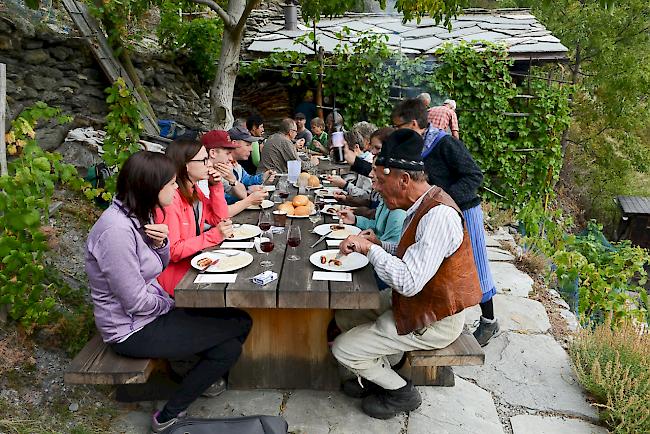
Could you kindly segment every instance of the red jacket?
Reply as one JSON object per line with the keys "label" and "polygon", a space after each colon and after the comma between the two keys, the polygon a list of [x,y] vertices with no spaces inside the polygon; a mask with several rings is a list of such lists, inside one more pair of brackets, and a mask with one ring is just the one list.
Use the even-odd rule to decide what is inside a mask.
{"label": "red jacket", "polygon": [[[220,221],[229,218],[228,208],[224,195],[223,185],[219,183],[210,187],[210,198],[206,198],[199,188],[195,188],[202,203],[202,212],[199,219],[201,223],[199,229],[200,235],[196,236],[196,225],[193,207],[182,196],[177,189],[172,204],[164,208],[164,212],[158,208],[154,219],[156,223],[164,223],[168,225],[169,231],[168,239],[170,246],[170,261],[168,267],[159,275],[158,280],[164,290],[173,296],[175,288],[190,267],[191,257],[204,249],[220,244],[223,240],[222,233],[215,227]],[[204,232],[203,222],[210,224],[212,228]]]}

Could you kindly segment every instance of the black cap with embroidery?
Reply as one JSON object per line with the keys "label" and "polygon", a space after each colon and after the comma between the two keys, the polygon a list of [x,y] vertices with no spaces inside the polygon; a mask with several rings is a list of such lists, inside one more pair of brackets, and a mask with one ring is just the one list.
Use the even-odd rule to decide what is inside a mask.
{"label": "black cap with embroidery", "polygon": [[410,129],[398,129],[389,136],[383,144],[382,148],[375,162],[375,165],[387,168],[395,168],[412,171],[424,171],[424,164],[421,156],[424,143],[421,135]]}

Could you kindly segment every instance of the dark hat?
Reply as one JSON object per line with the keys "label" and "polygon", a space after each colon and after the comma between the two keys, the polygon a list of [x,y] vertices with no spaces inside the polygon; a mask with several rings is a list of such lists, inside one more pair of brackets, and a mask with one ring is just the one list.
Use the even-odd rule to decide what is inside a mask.
{"label": "dark hat", "polygon": [[410,129],[398,129],[389,136],[384,142],[381,150],[375,162],[376,166],[390,167],[412,171],[424,171],[424,164],[421,156],[423,148],[423,140],[421,135]]}
{"label": "dark hat", "polygon": [[242,140],[251,143],[261,140],[259,138],[251,135],[249,130],[244,126],[238,126],[232,128],[228,131],[229,137],[230,135],[231,140]]}
{"label": "dark hat", "polygon": [[306,119],[306,117],[303,113],[299,112],[295,114],[294,119]]}
{"label": "dark hat", "polygon": [[223,130],[211,130],[202,135],[200,141],[204,145],[206,149],[224,148],[231,149],[238,148],[240,145],[232,141],[229,136],[227,131]]}

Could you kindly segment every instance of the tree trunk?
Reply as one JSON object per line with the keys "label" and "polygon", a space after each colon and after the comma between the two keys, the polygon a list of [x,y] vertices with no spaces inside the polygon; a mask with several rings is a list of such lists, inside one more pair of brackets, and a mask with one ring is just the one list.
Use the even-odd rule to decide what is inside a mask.
{"label": "tree trunk", "polygon": [[[572,70],[572,83],[574,86],[578,83],[580,72],[581,60],[581,51],[580,42],[578,42],[576,48],[575,62],[574,66]],[[561,142],[562,155],[564,159],[569,138],[569,126],[564,131],[562,135]],[[571,109],[573,106],[573,95],[570,95],[569,105]]]}
{"label": "tree trunk", "polygon": [[[211,88],[210,98],[211,106],[211,120],[213,128],[223,129],[227,129],[231,127],[234,120],[232,110],[232,103],[236,79],[238,74],[241,45],[244,30],[244,26],[239,26],[231,27],[225,24],[223,35],[221,51],[217,67],[216,76]],[[235,22],[245,21],[248,17],[243,15],[246,9],[246,2],[238,0],[232,0],[228,2],[228,14],[233,18]]]}

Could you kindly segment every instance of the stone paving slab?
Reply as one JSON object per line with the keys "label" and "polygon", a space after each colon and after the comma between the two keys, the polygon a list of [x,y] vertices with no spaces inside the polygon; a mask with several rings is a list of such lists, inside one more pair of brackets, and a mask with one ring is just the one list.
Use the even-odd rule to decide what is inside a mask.
{"label": "stone paving slab", "polygon": [[350,398],[339,392],[335,392],[304,390],[298,390],[292,392],[288,400],[283,415],[289,424],[289,431],[299,434],[400,434],[406,423],[406,416],[402,415],[389,420],[381,420],[372,418],[364,414],[361,409],[361,400]]}
{"label": "stone paving slab", "polygon": [[506,262],[490,262],[490,267],[492,274],[498,293],[503,293],[521,297],[527,297],[532,290],[533,281],[532,278],[525,273],[517,269],[513,264]]}
{"label": "stone paving slab", "polygon": [[559,344],[549,335],[528,335],[511,332],[505,332],[496,337],[485,347],[486,361],[484,366],[474,367],[455,367],[454,371],[459,376],[476,381],[481,388],[490,391],[508,404],[543,411],[554,411],[597,420],[597,410],[588,404],[583,394],[582,388],[574,375],[569,357]]}
{"label": "stone paving slab", "polygon": [[137,411],[133,411],[128,413],[115,422],[110,428],[110,432],[118,434],[150,434],[150,425],[152,414],[152,412]]}
{"label": "stone paving slab", "polygon": [[494,236],[490,234],[486,234],[485,238],[487,247],[495,247],[500,248],[501,246],[500,242]]}
{"label": "stone paving slab", "polygon": [[221,417],[235,417],[264,414],[267,415],[279,415],[281,410],[281,406],[283,399],[283,392],[276,390],[229,390],[214,398],[199,398],[189,407],[188,412],[192,417],[216,418]]}
{"label": "stone paving slab", "polygon": [[597,426],[582,420],[554,417],[527,415],[519,415],[510,418],[513,434],[607,434],[608,430],[603,427]]}
{"label": "stone paving slab", "polygon": [[[497,294],[493,299],[495,317],[498,319],[501,332],[510,331],[522,331],[532,333],[545,333],[549,331],[551,327],[545,308],[540,302],[517,296],[502,294]],[[466,310],[466,324],[471,325],[480,318],[481,310],[478,305]]]}
{"label": "stone paving slab", "polygon": [[418,387],[423,399],[423,403],[420,408],[410,413],[407,434],[463,434],[470,433],[493,434],[503,434],[503,430],[491,395],[486,391],[471,383],[456,376],[456,383],[454,387]]}
{"label": "stone paving slab", "polygon": [[510,262],[515,260],[514,256],[509,252],[505,250],[498,247],[492,246],[487,246],[487,256],[489,261],[503,261]]}

